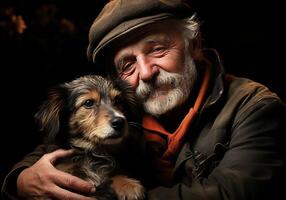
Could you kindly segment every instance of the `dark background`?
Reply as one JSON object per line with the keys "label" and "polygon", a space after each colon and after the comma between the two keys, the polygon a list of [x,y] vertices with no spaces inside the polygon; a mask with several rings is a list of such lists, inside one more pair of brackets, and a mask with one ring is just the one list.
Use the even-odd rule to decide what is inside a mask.
{"label": "dark background", "polygon": [[[22,15],[28,27],[22,35],[6,33],[1,28],[0,43],[1,96],[1,117],[2,127],[0,139],[0,185],[11,167],[39,143],[41,137],[37,132],[33,120],[33,116],[41,102],[45,99],[47,88],[64,81],[68,81],[82,74],[92,72],[92,67],[86,58],[86,49],[88,42],[88,29],[100,9],[107,0],[89,0],[79,1],[57,0],[34,0],[0,0],[0,22],[6,19],[2,12],[7,6],[11,6],[15,9],[15,13]],[[192,4],[202,25],[202,30],[205,46],[217,49],[220,54],[227,72],[253,79],[266,85],[284,100],[286,99],[286,81],[282,72],[285,60],[282,39],[282,31],[285,27],[282,2],[269,1],[265,3],[247,0],[223,0],[219,1],[193,0]]]}

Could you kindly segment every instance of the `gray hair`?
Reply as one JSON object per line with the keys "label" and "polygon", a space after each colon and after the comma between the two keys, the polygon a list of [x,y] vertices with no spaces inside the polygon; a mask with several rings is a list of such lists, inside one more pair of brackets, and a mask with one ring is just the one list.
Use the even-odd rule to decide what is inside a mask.
{"label": "gray hair", "polygon": [[192,49],[200,49],[201,47],[202,40],[201,37],[200,28],[200,24],[195,13],[191,17],[185,18],[182,20],[183,32],[183,36],[185,40],[185,48],[189,50],[190,44]]}

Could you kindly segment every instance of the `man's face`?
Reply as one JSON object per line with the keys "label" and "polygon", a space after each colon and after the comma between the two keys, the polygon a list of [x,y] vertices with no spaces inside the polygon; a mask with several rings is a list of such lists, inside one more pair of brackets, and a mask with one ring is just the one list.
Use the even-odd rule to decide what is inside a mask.
{"label": "man's face", "polygon": [[114,62],[120,78],[130,83],[136,90],[138,97],[142,99],[144,103],[144,107],[146,112],[156,116],[159,116],[182,104],[187,99],[196,77],[196,69],[192,59],[185,47],[184,39],[179,30],[165,25],[163,26],[154,28],[150,27],[146,31],[146,33],[134,42],[130,43],[119,49],[115,55]]}

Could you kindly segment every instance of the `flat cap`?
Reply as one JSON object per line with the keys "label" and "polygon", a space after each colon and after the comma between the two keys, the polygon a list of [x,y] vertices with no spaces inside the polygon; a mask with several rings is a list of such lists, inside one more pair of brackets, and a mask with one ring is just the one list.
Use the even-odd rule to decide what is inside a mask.
{"label": "flat cap", "polygon": [[116,41],[124,36],[128,33],[133,31],[141,27],[170,17],[183,18],[189,16],[193,14],[191,7],[182,0],[113,0],[107,3],[94,21],[89,31],[89,43],[87,51],[87,55],[89,60],[95,62],[97,54],[101,51],[107,46]]}

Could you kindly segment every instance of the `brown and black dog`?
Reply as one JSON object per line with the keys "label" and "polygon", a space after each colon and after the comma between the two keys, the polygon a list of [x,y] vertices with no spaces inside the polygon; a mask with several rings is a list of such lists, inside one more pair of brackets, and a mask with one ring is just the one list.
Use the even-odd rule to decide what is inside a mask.
{"label": "brown and black dog", "polygon": [[59,146],[61,148],[71,148],[75,149],[75,154],[71,157],[59,160],[54,166],[59,169],[89,181],[95,184],[96,191],[92,196],[100,200],[114,199],[125,200],[137,200],[145,198],[145,190],[140,181],[133,177],[135,170],[141,170],[134,165],[139,163],[140,146],[142,133],[141,128],[142,110],[140,105],[132,88],[126,83],[120,80],[110,81],[100,76],[92,75],[86,75],[69,82],[59,85],[50,90],[48,100],[44,102],[35,116],[36,120],[40,125],[41,129],[46,135],[46,141],[50,144]]}

